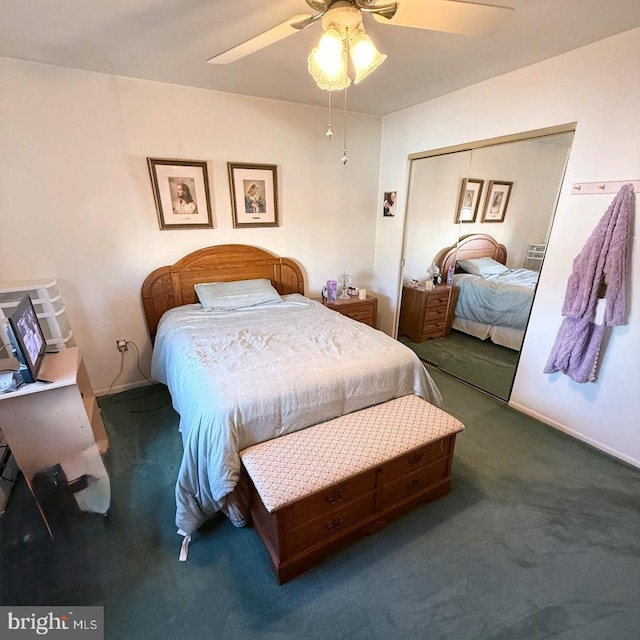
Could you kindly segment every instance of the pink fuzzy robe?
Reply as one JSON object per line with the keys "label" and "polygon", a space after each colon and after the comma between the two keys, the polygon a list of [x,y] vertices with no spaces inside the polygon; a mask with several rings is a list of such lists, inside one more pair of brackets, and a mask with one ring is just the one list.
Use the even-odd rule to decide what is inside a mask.
{"label": "pink fuzzy robe", "polygon": [[[628,263],[631,235],[631,224],[634,201],[632,184],[622,186],[580,253],[574,260],[572,273],[568,281],[562,312],[564,318],[545,368],[544,373],[561,371],[577,382],[595,381],[595,369],[606,326],[626,325],[626,302]],[[603,297],[605,301],[604,321],[600,324],[595,324],[597,300]]]}

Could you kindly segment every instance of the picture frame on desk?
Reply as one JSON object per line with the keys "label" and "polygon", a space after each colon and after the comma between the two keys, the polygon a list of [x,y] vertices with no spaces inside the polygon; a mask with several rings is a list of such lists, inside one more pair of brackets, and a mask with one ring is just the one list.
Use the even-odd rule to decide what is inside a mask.
{"label": "picture frame on desk", "polygon": [[210,200],[209,180],[206,161],[152,158],[146,158],[150,175],[160,230],[191,229],[213,228],[213,219]]}

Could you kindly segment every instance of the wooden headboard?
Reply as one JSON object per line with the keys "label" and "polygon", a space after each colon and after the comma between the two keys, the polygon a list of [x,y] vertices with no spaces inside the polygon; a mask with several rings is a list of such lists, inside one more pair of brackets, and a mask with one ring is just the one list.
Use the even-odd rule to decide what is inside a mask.
{"label": "wooden headboard", "polygon": [[159,320],[165,311],[173,307],[198,302],[194,285],[203,282],[218,282],[264,278],[269,279],[279,294],[304,293],[304,279],[301,268],[292,259],[279,257],[260,248],[244,245],[230,244],[207,247],[188,254],[172,265],[157,268],[147,276],[142,287],[142,301],[150,338],[154,340]]}
{"label": "wooden headboard", "polygon": [[454,266],[457,260],[478,258],[483,257],[490,257],[503,264],[506,264],[507,258],[507,252],[506,247],[498,242],[492,237],[486,234],[468,234],[460,238],[458,242],[448,247],[443,248],[436,256],[434,262],[439,268],[443,278],[445,278],[450,266]]}

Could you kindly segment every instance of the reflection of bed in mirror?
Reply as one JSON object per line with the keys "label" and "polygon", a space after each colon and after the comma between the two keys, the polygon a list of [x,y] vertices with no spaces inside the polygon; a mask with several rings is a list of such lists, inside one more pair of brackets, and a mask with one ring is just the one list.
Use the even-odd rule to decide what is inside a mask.
{"label": "reflection of bed in mirror", "polygon": [[489,339],[496,344],[515,350],[521,348],[538,278],[538,272],[526,269],[512,269],[507,267],[507,248],[487,234],[470,234],[461,238],[456,244],[442,249],[437,255],[435,261],[443,273],[448,273],[449,267],[454,266],[453,282],[459,290],[452,328],[483,340]]}

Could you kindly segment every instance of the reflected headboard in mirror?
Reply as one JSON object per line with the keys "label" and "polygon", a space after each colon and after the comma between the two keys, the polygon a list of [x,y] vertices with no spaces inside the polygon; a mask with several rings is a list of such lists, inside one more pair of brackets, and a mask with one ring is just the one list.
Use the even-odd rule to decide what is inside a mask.
{"label": "reflected headboard in mirror", "polygon": [[489,257],[503,264],[506,264],[507,258],[507,248],[488,234],[468,234],[460,238],[458,242],[439,251],[435,258],[434,262],[440,269],[440,274],[446,274],[450,266],[455,266],[457,260],[470,259],[485,257]]}

